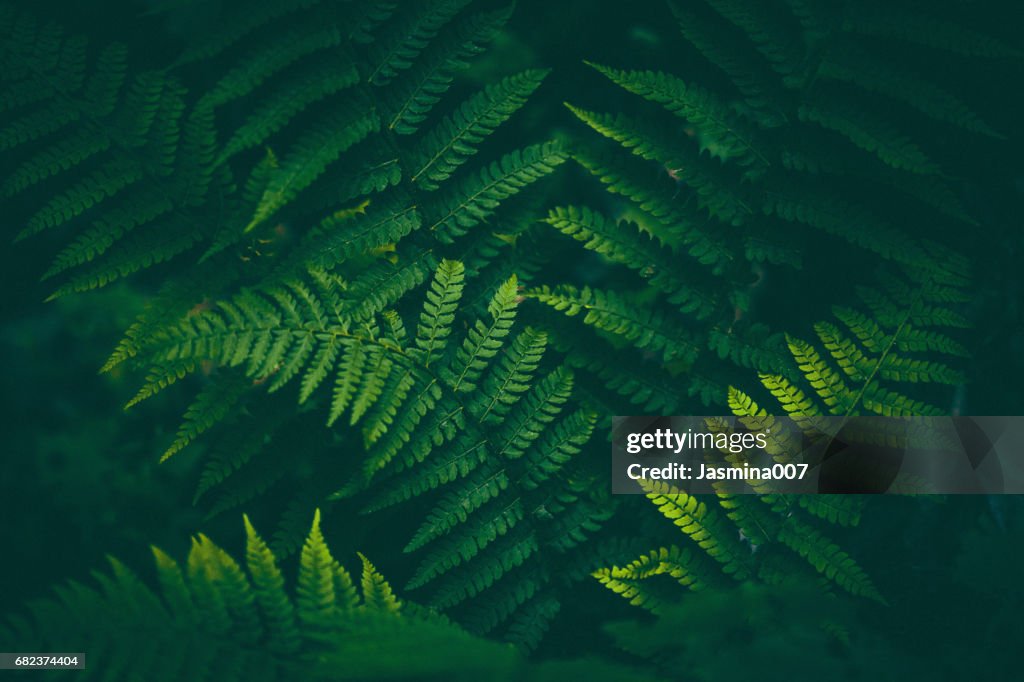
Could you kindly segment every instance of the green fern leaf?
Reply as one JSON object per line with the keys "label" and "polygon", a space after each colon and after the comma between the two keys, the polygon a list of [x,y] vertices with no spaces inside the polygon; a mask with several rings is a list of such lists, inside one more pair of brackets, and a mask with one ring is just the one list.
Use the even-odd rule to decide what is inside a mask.
{"label": "green fern leaf", "polygon": [[487,87],[461,104],[455,111],[424,136],[413,155],[414,161],[410,179],[426,190],[435,190],[475,153],[479,144],[523,105],[550,71],[544,70],[528,70]]}
{"label": "green fern leaf", "polygon": [[557,143],[546,143],[510,153],[481,170],[478,174],[465,180],[430,210],[429,229],[441,243],[451,243],[454,239],[467,233],[469,229],[487,220],[502,201],[516,194],[533,182],[550,173],[568,157]]}

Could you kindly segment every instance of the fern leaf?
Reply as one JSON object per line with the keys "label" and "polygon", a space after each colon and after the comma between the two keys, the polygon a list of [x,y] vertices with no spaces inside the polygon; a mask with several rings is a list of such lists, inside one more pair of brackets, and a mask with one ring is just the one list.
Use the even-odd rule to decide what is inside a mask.
{"label": "fern leaf", "polygon": [[482,381],[481,388],[471,399],[472,408],[481,422],[501,419],[517,400],[518,396],[529,388],[530,380],[539,364],[547,343],[547,334],[531,328],[527,328],[515,337],[509,350],[488,372]]}
{"label": "fern leaf", "polygon": [[718,302],[713,294],[702,287],[698,287],[679,276],[676,268],[647,240],[639,234],[635,225],[623,224],[616,225],[600,214],[587,207],[570,206],[554,208],[545,221],[560,231],[578,241],[583,242],[584,246],[632,269],[639,270],[642,275],[650,279],[652,285],[666,293],[670,302],[679,306],[684,312],[692,312],[699,318],[708,317],[717,307]]}
{"label": "fern leaf", "polygon": [[263,144],[274,134],[286,126],[296,115],[322,99],[351,87],[358,82],[358,72],[347,58],[329,52],[317,60],[316,64],[299,76],[291,78],[276,91],[260,99],[246,119],[232,134],[225,144],[220,156],[221,161],[228,159],[239,153]]}
{"label": "fern leaf", "polygon": [[380,86],[385,85],[401,71],[409,68],[417,57],[437,34],[440,29],[446,24],[467,4],[468,0],[432,0],[423,5],[416,14],[411,16],[397,27],[378,40],[366,78],[367,82]]}
{"label": "fern leaf", "polygon": [[511,331],[515,319],[518,293],[518,280],[514,275],[499,286],[488,306],[488,312],[491,317],[491,323],[487,324],[478,319],[469,329],[465,340],[456,354],[453,367],[448,370],[448,380],[454,391],[470,392],[475,389],[480,375],[488,367],[490,360],[496,356],[504,341]]}
{"label": "fern leaf", "polygon": [[380,574],[373,565],[361,552],[359,556],[363,565],[361,583],[364,608],[371,611],[383,611],[393,613],[398,613],[402,605],[397,599],[388,583]]}
{"label": "fern leaf", "polygon": [[528,147],[520,151],[511,152],[483,169],[476,175],[465,180],[432,209],[430,221],[430,230],[441,243],[451,243],[455,238],[466,234],[469,229],[487,220],[502,201],[516,194],[533,182],[550,173],[568,158],[558,143],[552,142]]}
{"label": "fern leaf", "polygon": [[747,563],[737,542],[731,539],[727,532],[723,532],[721,520],[712,509],[695,497],[673,489],[669,485],[654,481],[641,481],[641,485],[648,497],[664,516],[670,520],[677,526],[710,556],[722,564],[724,572],[741,581],[749,574]]}
{"label": "fern leaf", "polygon": [[434,358],[443,355],[454,319],[454,314],[462,294],[464,278],[464,267],[462,262],[443,260],[439,266],[427,295],[417,332],[416,344],[423,356],[422,363],[428,366]]}
{"label": "fern leaf", "polygon": [[509,77],[481,91],[464,102],[449,116],[423,137],[413,154],[415,170],[410,173],[410,179],[426,190],[435,190],[477,151],[477,146],[499,126],[520,108],[548,74],[548,70],[529,70]]}
{"label": "fern leaf", "polygon": [[559,367],[539,381],[515,406],[508,414],[496,439],[501,445],[497,450],[498,454],[510,459],[518,459],[559,414],[572,393],[573,375],[569,370]]}
{"label": "fern leaf", "polygon": [[852,594],[869,598],[884,603],[886,603],[861,567],[846,553],[833,543],[824,538],[819,532],[800,521],[795,517],[791,517],[783,524],[779,539],[802,556],[818,571]]}
{"label": "fern leaf", "polygon": [[626,90],[662,105],[669,111],[697,127],[702,133],[701,145],[715,155],[726,159],[737,158],[741,165],[769,165],[768,158],[758,147],[750,132],[742,130],[742,124],[712,93],[694,85],[688,85],[678,78],[661,72],[639,71],[622,71],[595,64],[589,64],[595,69]]}
{"label": "fern leaf", "polygon": [[722,168],[703,158],[694,150],[686,150],[691,143],[673,143],[671,136],[667,131],[620,114],[615,115],[595,113],[566,104],[568,108],[582,121],[602,135],[617,142],[637,156],[663,165],[695,191],[701,206],[708,210],[710,214],[728,224],[740,224],[753,212],[749,202],[729,183]]}
{"label": "fern leaf", "polygon": [[918,174],[938,174],[941,170],[911,139],[897,131],[887,122],[861,110],[851,108],[838,96],[818,93],[815,98],[800,107],[799,114],[801,120],[816,123],[827,129],[833,130],[847,138],[856,146],[875,155],[884,162],[894,168]]}
{"label": "fern leaf", "polygon": [[420,227],[421,219],[416,207],[400,204],[383,203],[367,211],[365,215],[349,220],[326,218],[308,237],[293,257],[294,262],[312,262],[319,267],[330,268],[357,254],[398,241]]}
{"label": "fern leaf", "polygon": [[665,363],[678,360],[691,364],[700,350],[695,337],[687,330],[676,327],[665,317],[632,304],[611,291],[592,289],[588,287],[578,290],[568,285],[555,289],[544,287],[531,291],[526,294],[569,316],[585,313],[583,322],[603,331],[623,337],[639,349],[660,354]]}
{"label": "fern leaf", "polygon": [[269,633],[269,644],[272,649],[285,653],[297,651],[300,640],[293,604],[284,589],[284,579],[273,554],[245,515],[244,520],[246,532],[246,553],[247,565],[252,578],[255,599],[265,619]]}
{"label": "fern leaf", "polygon": [[469,477],[462,480],[455,489],[447,493],[427,516],[405,548],[404,552],[413,552],[446,533],[467,520],[470,514],[488,502],[498,497],[509,485],[509,479],[504,468],[477,469]]}
{"label": "fern leaf", "polygon": [[[486,547],[499,538],[507,535],[525,516],[521,500],[516,498],[510,501],[500,500],[493,505],[478,511],[468,523],[460,525],[454,532],[448,534],[439,542],[434,544],[433,549],[420,565],[408,585],[408,589],[415,589],[422,586],[475,557]],[[515,541],[508,548],[508,562],[518,564],[525,560],[525,554],[529,554],[538,549],[535,542],[523,544]],[[492,568],[499,570],[512,567],[499,559],[498,565]],[[491,573],[487,576],[493,581],[499,576]],[[484,560],[493,561],[495,557],[485,556]]]}
{"label": "fern leaf", "polygon": [[230,413],[249,387],[249,383],[242,377],[231,375],[224,377],[216,377],[207,384],[187,410],[174,442],[161,456],[160,461],[164,461],[183,449],[199,435],[223,419]]}
{"label": "fern leaf", "polygon": [[[525,471],[517,483],[527,490],[535,490],[559,471],[578,453],[590,438],[597,421],[597,414],[581,409],[565,417],[550,428],[545,429],[538,438],[534,438],[524,449],[523,457],[526,462]],[[515,456],[515,450],[507,456]]]}
{"label": "fern leaf", "polygon": [[345,410],[355,394],[361,380],[367,359],[366,351],[362,343],[358,340],[347,340],[342,343],[343,349],[341,359],[338,366],[337,376],[327,425],[331,426],[341,415]]}
{"label": "fern leaf", "polygon": [[302,549],[297,583],[296,606],[298,619],[304,626],[306,632],[312,635],[330,629],[336,616],[335,574],[342,570],[332,556],[324,540],[319,526],[320,514],[318,510],[315,514],[310,533]]}
{"label": "fern leaf", "polygon": [[853,84],[865,89],[905,103],[934,119],[964,128],[969,131],[998,138],[1004,137],[988,126],[966,103],[946,89],[894,64],[883,62],[867,51],[847,48],[829,56],[819,68],[819,74],[830,79]]}
{"label": "fern leaf", "polygon": [[253,92],[266,80],[311,54],[337,46],[342,38],[336,26],[326,25],[309,30],[306,26],[297,26],[287,31],[269,48],[262,45],[253,49],[246,55],[238,59],[237,65],[221,77],[218,81],[204,96],[207,105],[215,108],[241,98]]}
{"label": "fern leaf", "polygon": [[481,45],[489,42],[508,19],[512,9],[511,5],[492,12],[484,12],[472,15],[458,22],[448,34],[442,33],[433,47],[426,52],[409,74],[391,86],[390,91],[395,92],[385,120],[387,129],[403,135],[413,134],[427,117],[442,95],[450,86],[456,72],[466,68],[469,64],[464,60],[484,50]]}
{"label": "fern leaf", "polygon": [[293,150],[283,158],[280,165],[275,171],[254,212],[253,218],[245,228],[247,233],[270,217],[316,179],[344,151],[379,128],[380,120],[375,114],[358,111],[358,113],[345,112],[320,123],[294,143]]}
{"label": "fern leaf", "polygon": [[676,201],[676,189],[667,177],[656,183],[643,179],[647,170],[645,162],[632,156],[621,158],[607,154],[602,155],[585,146],[573,151],[573,158],[604,184],[609,192],[626,196],[642,210],[653,216],[679,237],[680,241],[688,247],[688,253],[700,263],[712,266],[714,274],[720,274],[736,257],[731,248],[720,236],[715,234],[709,221],[693,209],[688,210]]}

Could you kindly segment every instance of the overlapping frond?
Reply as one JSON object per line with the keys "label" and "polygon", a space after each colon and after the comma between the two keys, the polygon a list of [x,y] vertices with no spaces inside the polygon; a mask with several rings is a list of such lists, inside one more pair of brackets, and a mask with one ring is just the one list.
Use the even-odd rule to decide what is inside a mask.
{"label": "overlapping frond", "polygon": [[[691,397],[706,405],[723,404],[728,377],[740,369],[753,367],[789,375],[793,369],[780,334],[772,332],[763,325],[740,322],[737,318],[748,305],[743,289],[723,293],[720,286],[728,281],[725,276],[681,270],[678,264],[681,252],[662,242],[633,222],[615,221],[584,205],[553,208],[545,222],[614,264],[634,272],[638,280],[650,285],[632,295],[586,287],[581,289],[571,285],[542,286],[524,292],[529,297],[570,318],[581,318],[582,324],[598,332],[585,350],[574,346],[568,358],[576,367],[597,373],[604,387],[626,396],[637,404],[647,403],[650,410],[676,409]],[[570,336],[588,332],[544,318],[556,334]],[[616,362],[609,354],[630,345],[636,350],[625,362]],[[675,378],[667,381],[655,378],[659,372]]]}
{"label": "overlapping frond", "polygon": [[[911,271],[906,278],[883,276],[880,288],[862,287],[859,293],[869,312],[837,306],[833,310],[838,322],[820,322],[813,327],[818,338],[814,343],[791,337],[787,338],[787,345],[800,371],[802,382],[769,373],[761,373],[761,382],[785,412],[798,417],[825,414],[847,417],[868,414],[888,416],[941,415],[947,411],[923,399],[913,397],[903,391],[913,385],[961,385],[967,379],[949,363],[966,352],[948,331],[968,324],[954,309],[964,299],[962,274],[956,272],[957,260],[948,260],[951,270],[943,279],[929,271]],[[751,414],[751,410],[760,410],[750,398],[737,391],[729,399],[736,414]]]}
{"label": "overlapping frond", "polygon": [[[911,60],[891,59],[886,48],[913,54],[935,48],[991,59],[1015,58],[1014,50],[943,17],[944,9],[864,6],[855,3],[793,2],[770,8],[752,0],[706,0],[695,3],[669,3],[685,40],[709,65],[680,75],[659,64],[646,71],[586,62],[634,100],[610,113],[566,105],[588,129],[573,144],[571,157],[616,196],[603,211],[585,206],[558,206],[545,221],[586,248],[637,274],[610,293],[555,281],[529,294],[570,315],[601,331],[594,342],[617,348],[636,339],[644,352],[629,373],[607,366],[608,351],[576,350],[572,363],[595,374],[592,381],[639,404],[683,405],[695,396],[705,403],[723,405],[738,368],[755,367],[772,381],[773,391],[795,411],[808,399],[791,384],[800,375],[793,361],[801,346],[774,329],[746,319],[758,293],[779,269],[822,266],[817,248],[849,253],[852,267],[870,272],[875,264],[890,262],[901,271],[941,279],[948,265],[946,255],[924,244],[937,233],[936,222],[953,230],[976,222],[964,207],[944,152],[925,131],[942,130],[999,137],[962,93],[968,90],[954,71],[917,73]],[[866,398],[877,412],[928,409],[927,403],[871,390],[844,393],[840,375],[816,377],[834,407]],[[959,375],[929,358],[887,360],[877,379],[959,381]],[[960,350],[957,343],[933,328],[909,326],[897,341],[906,349],[908,334],[933,351]],[[848,369],[865,363],[841,332],[819,325],[821,341],[845,356]],[[694,350],[657,357],[666,326],[674,330],[672,347]],[[842,309],[856,336],[867,334],[871,322]],[[833,278],[815,276],[822,290],[848,295]],[[902,16],[906,30],[884,29],[881,17]],[[660,386],[648,375],[660,372],[674,378],[677,390]],[[610,296],[630,301],[613,319],[607,309]],[[558,334],[578,338],[579,330],[559,325]],[[808,356],[798,359],[805,367],[818,361]]]}
{"label": "overlapping frond", "polygon": [[[1,190],[5,199],[25,195],[30,210],[16,217],[24,237],[69,223],[78,229],[45,276],[61,278],[56,295],[97,287],[205,243],[200,259],[225,272],[240,258],[249,267],[203,292],[208,298],[226,295],[237,280],[258,277],[275,262],[324,264],[302,246],[337,223],[352,206],[388,205],[395,216],[412,215],[418,192],[460,187],[423,203],[431,238],[448,243],[493,216],[500,203],[553,169],[565,156],[551,145],[485,156],[482,170],[457,172],[537,88],[547,71],[533,69],[486,86],[462,102],[447,103],[445,96],[471,57],[481,52],[509,18],[512,7],[479,8],[469,0],[445,0],[401,8],[390,2],[335,3],[324,0],[269,0],[251,8],[225,3],[221,17],[230,30],[201,31],[170,69],[133,73],[124,48],[115,45],[99,51],[51,26],[36,25],[23,11],[5,10],[2,23],[5,72],[0,152],[17,163]],[[371,239],[352,239],[331,251],[338,260],[396,243],[421,225],[405,221]],[[418,128],[436,115],[438,121],[425,133]],[[196,80],[204,85],[192,91],[182,85]]]}
{"label": "overlapping frond", "polygon": [[[400,314],[390,311],[366,315],[366,301],[349,299],[341,281],[319,270],[280,285],[251,289],[167,328],[139,347],[135,360],[157,369],[167,366],[195,368],[213,363],[219,367],[186,415],[169,457],[228,415],[234,403],[297,384],[298,402],[322,405],[329,426],[348,413],[348,423],[361,429],[365,457],[350,480],[337,482],[340,497],[367,494],[371,511],[429,494],[436,501],[405,549],[422,554],[420,568],[409,586],[428,590],[429,601],[448,610],[500,583],[502,592],[510,587],[504,575],[533,557],[548,542],[570,550],[599,528],[603,513],[598,507],[570,523],[578,480],[560,475],[588,441],[597,417],[573,401],[573,372],[545,360],[546,333],[528,327],[517,329],[518,285],[514,276],[497,287],[479,318],[464,321],[465,268],[459,261],[441,260],[426,290],[413,333],[407,336]],[[203,491],[210,488],[249,464],[225,462],[204,476]],[[533,571],[519,571],[508,580],[538,580]],[[543,530],[565,519],[566,530],[545,535]],[[158,391],[168,380],[147,382],[146,395]]]}
{"label": "overlapping frond", "polygon": [[[397,598],[391,586],[364,555],[355,577],[333,557],[320,529],[319,509],[302,547],[296,580],[287,579],[275,555],[247,518],[244,559],[238,562],[206,536],[195,536],[184,566],[154,546],[155,585],[151,585],[118,560],[110,557],[110,571],[93,573],[93,585],[72,581],[54,588],[54,595],[28,603],[23,614],[14,614],[0,623],[0,640],[7,648],[32,647],[44,650],[63,646],[86,653],[85,669],[76,673],[92,679],[114,674],[123,679],[174,680],[185,678],[238,678],[266,681],[283,680],[373,679],[443,676],[449,679],[478,679],[483,675],[499,674],[504,678],[533,677],[540,672],[509,647],[475,637],[431,609]],[[598,665],[581,661],[565,667],[573,676],[592,677]],[[419,655],[425,642],[431,643],[427,655]],[[615,677],[630,672],[612,669]]]}
{"label": "overlapping frond", "polygon": [[[709,499],[689,495],[661,481],[641,481],[647,497],[693,544],[663,547],[651,551],[624,565],[599,568],[591,574],[607,588],[636,605],[657,613],[678,599],[678,590],[666,589],[665,575],[682,586],[695,591],[753,580],[775,585],[781,580],[800,580],[820,573],[826,585],[835,585],[854,595],[884,601],[866,572],[818,526],[822,520],[839,525],[855,525],[859,519],[862,498],[838,498],[834,496],[813,496],[798,504],[795,498],[772,495],[744,496],[720,491]],[[806,562],[792,562],[797,555]]]}

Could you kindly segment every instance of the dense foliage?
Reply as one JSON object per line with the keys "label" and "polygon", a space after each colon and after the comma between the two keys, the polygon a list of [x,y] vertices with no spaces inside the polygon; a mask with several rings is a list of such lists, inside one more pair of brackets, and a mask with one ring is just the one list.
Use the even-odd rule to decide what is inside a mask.
{"label": "dense foliage", "polygon": [[[478,0],[265,0],[253,3],[156,3],[142,18],[121,7],[162,49],[148,50],[140,37],[74,35],[49,9],[0,5],[0,197],[19,250],[54,254],[41,276],[61,326],[102,319],[102,333],[76,338],[129,415],[103,410],[106,442],[119,442],[128,419],[147,467],[112,461],[106,444],[85,447],[93,497],[80,503],[85,516],[113,505],[96,534],[114,539],[137,494],[189,533],[221,529],[242,510],[272,532],[265,543],[247,521],[246,572],[203,534],[196,536],[185,571],[157,550],[158,594],[117,561],[96,590],[75,583],[11,619],[5,637],[52,647],[115,652],[130,679],[180,675],[139,652],[186,651],[208,675],[281,677],[478,676],[490,666],[506,675],[592,676],[586,661],[531,668],[525,656],[605,653],[644,676],[694,664],[694,651],[664,652],[668,629],[688,616],[757,623],[775,594],[790,595],[803,615],[784,626],[831,652],[807,668],[819,675],[843,669],[870,614],[900,601],[873,572],[880,564],[854,527],[885,515],[863,497],[695,496],[652,481],[645,496],[610,495],[605,428],[615,413],[735,414],[745,418],[945,414],[964,410],[969,381],[980,384],[978,405],[998,395],[987,358],[1020,342],[1019,306],[992,316],[994,286],[1013,266],[990,252],[1020,253],[1020,233],[1001,233],[1019,140],[996,87],[975,74],[1020,75],[1023,53],[992,12],[952,3],[694,0],[615,10],[628,21],[583,19],[577,56],[556,50],[560,21],[588,3],[551,8]],[[320,509],[346,554],[370,554],[402,588],[394,591],[365,558],[361,591],[328,551],[319,528]],[[422,638],[446,652],[388,668]],[[976,506],[1004,532],[1019,529],[1004,508]],[[124,331],[103,364],[94,346],[115,324]],[[294,596],[276,563],[300,555]],[[731,594],[752,604],[748,615],[718,613]],[[62,491],[81,475],[39,465]],[[169,496],[195,481],[194,505]],[[134,640],[140,621],[157,622],[153,637]]]}

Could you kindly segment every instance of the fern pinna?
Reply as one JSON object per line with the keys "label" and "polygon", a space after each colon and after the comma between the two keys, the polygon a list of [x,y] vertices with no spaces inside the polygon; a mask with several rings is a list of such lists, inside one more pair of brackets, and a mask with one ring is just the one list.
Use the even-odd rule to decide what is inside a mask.
{"label": "fern pinna", "polygon": [[[798,381],[762,372],[760,381],[779,407],[765,410],[749,394],[731,386],[728,398],[730,409],[753,432],[771,433],[779,408],[811,437],[816,436],[814,418],[827,415],[847,418],[866,413],[891,417],[946,414],[944,410],[905,392],[903,385],[961,385],[965,377],[948,362],[966,354],[964,347],[946,331],[968,325],[956,308],[965,301],[966,262],[955,254],[943,253],[944,269],[910,269],[901,275],[879,274],[880,287],[863,287],[859,292],[868,312],[838,305],[833,311],[839,325],[825,321],[814,326],[818,344],[787,336],[787,344],[802,377]],[[719,482],[717,497],[701,500],[660,481],[643,481],[646,497],[693,542],[667,545],[645,553],[630,563],[601,568],[593,574],[602,584],[636,604],[657,612],[678,597],[669,588],[669,578],[693,591],[754,578],[772,585],[798,580],[816,570],[825,584],[833,583],[853,595],[883,600],[870,578],[850,555],[827,537],[823,524],[857,525],[865,498],[852,495],[783,495],[777,494],[739,495],[726,491]],[[788,456],[786,444],[770,438],[769,453],[776,457]],[[899,489],[915,491],[916,481],[899,482]]]}
{"label": "fern pinna", "polygon": [[616,87],[601,96],[617,105],[611,114],[570,102],[569,111],[591,130],[576,139],[571,157],[611,192],[612,200],[554,208],[545,222],[624,272],[614,291],[568,282],[529,291],[531,296],[593,329],[592,343],[579,343],[583,328],[572,320],[552,323],[556,339],[571,339],[571,360],[614,413],[625,414],[627,401],[648,412],[691,412],[697,403],[724,405],[727,385],[741,380],[747,369],[797,379],[784,336],[764,326],[768,320],[753,307],[752,296],[803,267],[827,301],[844,296],[847,277],[837,278],[827,264],[843,253],[844,273],[870,272],[883,260],[902,268],[942,270],[946,262],[925,241],[976,223],[964,206],[951,168],[962,159],[946,154],[949,136],[971,136],[980,146],[1001,137],[959,93],[968,89],[955,70],[936,66],[957,60],[1013,60],[1021,51],[958,24],[942,6],[908,9],[901,3],[840,3],[817,0],[689,0],[668,3],[685,40],[679,52],[683,66],[638,71],[588,62],[588,66]]}
{"label": "fern pinna", "polygon": [[[408,587],[427,589],[428,603],[454,611],[464,606],[464,620],[482,631],[521,627],[528,643],[544,630],[534,609],[551,610],[558,600],[545,586],[557,578],[547,570],[547,561],[560,561],[612,514],[613,506],[606,492],[590,489],[599,477],[590,465],[573,463],[595,426],[596,414],[572,400],[573,373],[545,358],[546,334],[534,328],[515,329],[519,293],[515,276],[500,284],[474,320],[459,308],[466,284],[464,264],[442,259],[431,282],[412,334],[397,311],[368,312],[366,298],[349,298],[339,277],[315,269],[305,278],[247,291],[166,329],[140,346],[138,357],[149,367],[149,378],[136,399],[146,398],[179,376],[211,362],[220,367],[197,398],[165,457],[171,456],[251,399],[249,393],[295,385],[299,404],[323,403],[323,419],[329,427],[342,418],[360,429],[362,455],[335,482],[334,499],[359,495],[369,513],[431,494],[431,500],[405,549],[422,557]],[[233,473],[217,458],[208,464],[204,485]]]}

